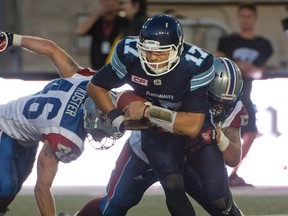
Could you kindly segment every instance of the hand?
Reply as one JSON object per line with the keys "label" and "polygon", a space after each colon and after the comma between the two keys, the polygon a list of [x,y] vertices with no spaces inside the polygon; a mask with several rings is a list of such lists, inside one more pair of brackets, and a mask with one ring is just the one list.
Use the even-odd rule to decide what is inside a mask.
{"label": "hand", "polygon": [[135,101],[137,102],[133,102],[128,105],[124,107],[123,111],[125,114],[125,121],[136,120],[140,120],[144,117],[144,113],[146,105],[144,102],[140,101]]}
{"label": "hand", "polygon": [[188,138],[186,143],[185,144],[185,148],[188,149],[193,152],[207,145],[214,144],[216,145],[217,143],[217,138],[221,137],[219,132],[218,134],[214,128],[204,128],[195,139]]}
{"label": "hand", "polygon": [[13,42],[13,33],[5,32],[0,32],[0,53],[4,51],[10,46],[12,46]]}

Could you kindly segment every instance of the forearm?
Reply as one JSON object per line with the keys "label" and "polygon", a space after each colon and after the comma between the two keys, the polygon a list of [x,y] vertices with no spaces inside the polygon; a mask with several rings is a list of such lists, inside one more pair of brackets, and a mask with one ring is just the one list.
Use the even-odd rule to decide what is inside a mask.
{"label": "forearm", "polygon": [[112,110],[116,108],[116,107],[112,101],[111,98],[109,91],[103,88],[97,86],[90,82],[89,82],[87,86],[87,92],[88,94],[96,105],[102,112],[106,114],[110,112]]}
{"label": "forearm", "polygon": [[221,136],[222,137],[218,137],[218,146],[223,155],[225,161],[227,165],[231,167],[235,167],[240,163],[241,159],[241,142],[239,129],[231,128],[223,128],[222,130],[221,128],[222,134],[219,130],[217,133],[217,136]]}
{"label": "forearm", "polygon": [[173,129],[174,132],[173,133],[181,135],[186,135],[191,137],[192,138],[196,138],[199,134],[201,130],[205,118],[205,114],[197,113],[177,112],[177,115]]}
{"label": "forearm", "polygon": [[41,55],[44,55],[51,58],[53,55],[53,49],[54,51],[57,47],[57,46],[53,41],[46,39],[38,37],[30,36],[22,36],[21,45],[22,47]]}
{"label": "forearm", "polygon": [[150,122],[159,126],[175,134],[184,135],[190,136],[192,138],[196,138],[200,132],[201,129],[205,118],[205,114],[198,113],[180,112],[174,112],[167,109],[166,109],[153,106],[152,107],[148,107],[145,111],[144,116],[150,120]]}
{"label": "forearm", "polygon": [[230,144],[225,151],[222,152],[224,159],[227,165],[231,167],[235,167],[238,166],[241,160],[241,148],[240,148],[234,143],[230,141]]}
{"label": "forearm", "polygon": [[54,199],[51,192],[50,187],[44,186],[40,184],[37,181],[34,192],[36,200],[41,216],[52,216],[56,215],[56,211]]}
{"label": "forearm", "polygon": [[60,76],[65,78],[66,77],[70,77],[74,75],[77,71],[81,69],[81,68],[68,53],[57,45],[56,43],[50,40],[45,39],[37,37],[29,36],[23,36],[21,42],[21,46],[40,55],[43,55],[49,58],[54,64],[58,70]]}
{"label": "forearm", "polygon": [[59,162],[55,157],[48,142],[49,141],[44,141],[44,145],[41,150],[38,157],[37,164],[37,178],[36,185],[34,190],[35,196],[39,210],[42,216],[52,216],[56,215],[56,209],[54,199],[51,191],[51,187],[57,172],[58,168],[58,164]]}

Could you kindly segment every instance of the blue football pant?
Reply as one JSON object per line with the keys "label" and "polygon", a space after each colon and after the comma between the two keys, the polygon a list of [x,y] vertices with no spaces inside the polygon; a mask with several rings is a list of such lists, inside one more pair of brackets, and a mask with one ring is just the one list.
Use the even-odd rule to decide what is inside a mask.
{"label": "blue football pant", "polygon": [[[1,208],[1,204],[3,205],[2,208],[6,207],[11,203],[13,199],[20,190],[24,181],[27,179],[32,170],[36,155],[38,146],[38,144],[34,145],[30,147],[24,147],[20,146],[18,142],[5,134],[5,133],[1,132],[0,135],[0,210]],[[4,199],[11,200],[8,204]]]}
{"label": "blue football pant", "polygon": [[[100,208],[104,215],[122,216],[126,215],[129,209],[138,204],[146,190],[154,183],[158,181],[151,169],[149,165],[145,163],[135,155],[128,143],[126,143],[117,161],[116,166],[112,173],[107,189],[107,195],[101,201]],[[212,157],[212,159],[207,161],[208,165],[207,169],[215,166],[215,161],[217,166],[222,166],[220,170],[215,169],[211,174],[204,172],[199,175],[191,168],[190,164],[186,161],[185,166],[185,172],[184,176],[185,188],[188,194],[194,199],[209,213],[215,216],[219,216],[227,215],[221,212],[227,208],[235,208],[228,185],[227,178],[227,173],[222,160],[217,161],[217,157]],[[215,144],[216,149],[213,147],[208,147],[203,154],[203,159],[205,155],[208,156],[215,151],[219,157],[217,147]],[[212,205],[211,202],[219,200],[224,201],[224,204],[219,206]],[[207,180],[201,180],[201,175],[205,176],[207,174]],[[227,214],[229,215],[241,215],[236,210],[235,213]],[[199,168],[205,168],[205,162],[202,163]],[[208,189],[204,188],[207,184]],[[224,181],[221,183],[217,182],[219,181]],[[209,162],[213,163],[210,166]]]}

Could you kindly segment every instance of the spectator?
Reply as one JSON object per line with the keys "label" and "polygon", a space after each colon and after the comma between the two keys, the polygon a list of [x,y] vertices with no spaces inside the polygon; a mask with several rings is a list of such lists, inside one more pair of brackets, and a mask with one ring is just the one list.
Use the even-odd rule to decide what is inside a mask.
{"label": "spectator", "polygon": [[141,28],[144,23],[148,17],[146,15],[146,0],[121,0],[120,3],[120,14],[125,17],[127,23],[126,24],[122,29],[121,34],[120,34],[116,37],[110,50],[110,52],[106,60],[107,65],[111,60],[113,53],[114,48],[118,41],[124,37],[122,36],[138,36]]}
{"label": "spectator", "polygon": [[[245,158],[258,133],[256,123],[255,108],[250,96],[252,88],[252,81],[256,78],[261,78],[262,76],[263,70],[268,59],[273,54],[273,49],[269,41],[262,37],[255,35],[255,26],[257,19],[257,10],[254,4],[249,3],[239,5],[237,16],[240,28],[239,33],[234,33],[230,35],[220,38],[216,55],[227,57],[235,61],[242,72],[244,81],[243,92],[243,96],[242,100],[248,112],[249,118],[248,125],[242,128],[241,136],[243,141],[242,146],[242,159]],[[245,186],[252,185],[246,183],[243,178],[239,177],[237,173],[239,166],[233,169],[229,177],[229,182],[230,186]]]}
{"label": "spectator", "polygon": [[126,36],[134,36],[132,35],[138,36],[141,28],[144,23],[147,19],[146,10],[146,0],[120,0],[120,7],[122,12],[125,17],[129,22],[129,24],[123,28],[123,35]]}
{"label": "spectator", "polygon": [[118,36],[126,22],[124,18],[120,17],[118,14],[119,8],[119,4],[118,0],[99,0],[97,7],[93,13],[82,23],[76,27],[75,31],[76,35],[82,36],[89,35],[93,38],[92,39],[90,50],[90,59],[92,68],[98,70],[104,65],[105,65],[106,59],[109,54],[112,45],[116,37]]}

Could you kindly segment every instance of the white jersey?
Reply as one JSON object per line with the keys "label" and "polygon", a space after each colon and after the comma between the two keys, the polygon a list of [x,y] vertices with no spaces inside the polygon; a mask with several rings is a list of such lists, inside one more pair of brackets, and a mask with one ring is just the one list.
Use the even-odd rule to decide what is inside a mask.
{"label": "white jersey", "polygon": [[[248,120],[248,116],[247,111],[242,102],[238,101],[235,107],[230,115],[224,121],[219,124],[220,128],[230,127],[237,128],[247,125]],[[138,157],[144,161],[144,162],[149,163],[149,162],[145,154],[142,150],[141,143],[141,131],[132,131],[129,141],[129,143],[133,151]]]}
{"label": "white jersey", "polygon": [[84,143],[87,133],[83,126],[83,104],[87,97],[86,86],[93,74],[89,69],[83,69],[72,77],[56,79],[47,84],[42,91],[28,96],[23,97],[0,106],[0,129],[10,137],[17,140],[20,145],[25,146],[30,146],[41,141],[47,140],[56,156],[63,162],[68,162],[78,157],[84,149]]}

